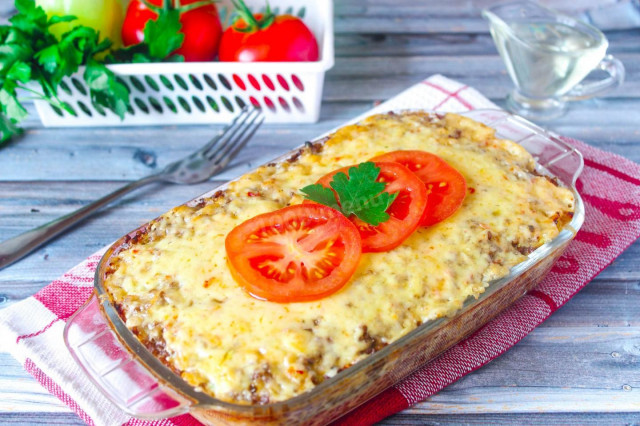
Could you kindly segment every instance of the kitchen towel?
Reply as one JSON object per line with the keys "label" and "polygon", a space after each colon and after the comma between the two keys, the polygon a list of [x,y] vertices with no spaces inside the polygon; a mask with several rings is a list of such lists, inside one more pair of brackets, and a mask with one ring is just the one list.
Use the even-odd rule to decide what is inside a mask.
{"label": "kitchen towel", "polygon": [[[586,219],[583,227],[565,253],[540,285],[475,333],[402,381],[338,420],[338,424],[371,424],[427,398],[466,374],[481,367],[513,346],[566,302],[640,236],[640,165],[569,138],[562,139],[582,152],[585,160],[585,168],[578,182],[578,188],[586,204]],[[0,311],[0,333],[1,349],[8,351],[49,391],[70,407],[89,425],[199,425],[198,421],[188,414],[157,421],[138,420],[125,415],[96,390],[68,353],[62,338],[65,322],[89,297],[92,291],[93,275],[103,250],[93,255],[33,296]],[[367,113],[397,109],[418,108],[444,112],[457,112],[481,108],[497,107],[473,88],[439,75],[435,75],[415,85]]]}

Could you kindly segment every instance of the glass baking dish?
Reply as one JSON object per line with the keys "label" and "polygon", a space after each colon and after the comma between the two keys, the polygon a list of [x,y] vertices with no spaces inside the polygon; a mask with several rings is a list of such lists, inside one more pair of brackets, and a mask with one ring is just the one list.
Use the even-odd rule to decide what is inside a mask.
{"label": "glass baking dish", "polygon": [[[127,414],[143,419],[159,419],[188,412],[206,424],[232,424],[255,423],[278,424],[325,424],[348,412],[402,379],[481,327],[527,292],[535,287],[561,255],[584,221],[584,205],[575,187],[576,180],[583,168],[582,155],[575,149],[534,124],[501,110],[477,110],[461,114],[496,128],[498,137],[518,142],[533,155],[539,165],[539,172],[554,176],[573,191],[575,202],[574,216],[556,238],[531,253],[525,261],[512,268],[507,276],[493,281],[478,299],[470,298],[455,316],[427,322],[384,348],[320,384],[310,391],[285,401],[263,405],[241,405],[218,400],[191,386],[154,356],[125,325],[103,287],[103,281],[110,258],[118,249],[145,229],[146,225],[119,239],[105,253],[96,270],[94,296],[68,320],[64,333],[65,342],[73,357],[89,378],[104,395]],[[290,157],[290,152],[276,161]]]}

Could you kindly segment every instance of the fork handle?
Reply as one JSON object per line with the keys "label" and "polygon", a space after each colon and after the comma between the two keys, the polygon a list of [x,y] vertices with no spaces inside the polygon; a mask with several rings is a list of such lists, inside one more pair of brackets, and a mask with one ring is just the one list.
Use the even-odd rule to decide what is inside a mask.
{"label": "fork handle", "polygon": [[104,206],[130,192],[147,184],[161,180],[158,175],[151,175],[128,184],[105,196],[75,211],[34,229],[21,234],[15,237],[0,243],[0,270],[20,259],[42,245],[89,216]]}

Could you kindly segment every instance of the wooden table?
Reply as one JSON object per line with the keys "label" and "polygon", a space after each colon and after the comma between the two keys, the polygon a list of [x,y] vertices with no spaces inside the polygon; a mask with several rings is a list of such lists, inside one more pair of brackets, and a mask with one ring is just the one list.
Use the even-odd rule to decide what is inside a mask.
{"label": "wooden table", "polygon": [[[314,125],[266,125],[260,130],[229,171],[216,180],[192,186],[158,186],[146,188],[97,215],[20,262],[0,272],[0,309],[26,298],[90,254],[157,215],[218,185],[222,181],[340,124],[432,74],[440,73],[474,86],[500,105],[512,86],[478,10],[492,1],[417,2],[413,0],[338,0],[336,4],[336,66],[327,74],[321,120]],[[640,423],[640,241],[636,243],[554,315],[504,355],[452,385],[430,399],[385,420],[383,424],[502,423]],[[4,240],[75,209],[192,151],[212,135],[218,126],[62,129],[43,129],[31,107],[25,136],[0,150],[0,240]],[[600,99],[575,103],[567,115],[546,125],[553,130],[640,162],[640,29],[607,32],[611,51],[626,64],[627,80],[623,87]],[[53,396],[49,395],[11,356],[0,352],[0,423],[81,424],[81,420]],[[560,7],[580,9],[599,3],[592,0],[558,1]],[[6,19],[12,6],[10,0],[1,0],[0,12]]]}

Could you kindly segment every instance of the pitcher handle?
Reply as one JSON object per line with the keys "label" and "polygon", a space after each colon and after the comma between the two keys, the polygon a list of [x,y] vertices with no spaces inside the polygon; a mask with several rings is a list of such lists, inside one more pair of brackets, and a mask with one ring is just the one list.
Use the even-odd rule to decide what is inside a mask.
{"label": "pitcher handle", "polygon": [[606,55],[601,62],[594,68],[600,70],[607,72],[609,76],[599,81],[583,84],[579,84],[561,98],[562,101],[577,101],[599,96],[604,94],[614,88],[619,86],[623,83],[625,76],[625,68],[621,61],[611,55]]}

